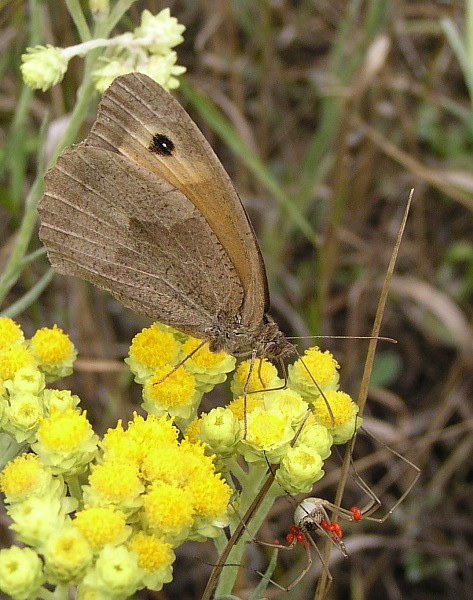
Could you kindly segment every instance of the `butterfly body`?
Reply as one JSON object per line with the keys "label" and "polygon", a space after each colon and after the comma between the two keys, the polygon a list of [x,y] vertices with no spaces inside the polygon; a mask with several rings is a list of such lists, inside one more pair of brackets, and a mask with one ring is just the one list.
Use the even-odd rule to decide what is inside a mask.
{"label": "butterfly body", "polygon": [[59,272],[83,278],[109,291],[126,306],[138,313],[172,326],[188,334],[208,341],[213,351],[225,350],[236,356],[256,355],[261,357],[280,358],[292,352],[292,345],[268,315],[269,295],[263,259],[251,224],[230,179],[208,143],[186,112],[170,94],[144,74],[129,74],[116,79],[103,96],[94,127],[84,142],[64,151],[45,179],[45,194],[38,208],[41,218],[40,236],[46,247],[50,261]]}

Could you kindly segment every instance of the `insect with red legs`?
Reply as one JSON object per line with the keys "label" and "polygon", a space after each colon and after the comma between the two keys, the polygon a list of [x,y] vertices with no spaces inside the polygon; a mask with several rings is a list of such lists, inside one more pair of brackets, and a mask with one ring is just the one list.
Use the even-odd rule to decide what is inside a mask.
{"label": "insect with red legs", "polygon": [[245,525],[244,528],[250,536],[253,541],[262,546],[273,548],[278,552],[293,550],[298,544],[302,544],[306,555],[305,566],[299,573],[288,585],[284,586],[271,578],[272,570],[268,569],[266,573],[254,569],[267,583],[271,583],[280,590],[289,592],[306,576],[313,564],[312,551],[316,552],[321,562],[326,580],[322,594],[319,598],[325,598],[332,583],[333,578],[321,551],[312,535],[317,534],[326,538],[339,552],[344,558],[348,558],[348,552],[343,539],[343,532],[339,520],[335,520],[329,513],[348,522],[356,523],[364,520],[382,524],[389,518],[410,492],[420,475],[420,471],[414,464],[391,448],[384,446],[393,454],[401,459],[405,466],[412,470],[413,476],[406,489],[393,505],[380,517],[372,516],[381,506],[381,501],[373,491],[363,480],[352,463],[352,469],[355,481],[371,500],[363,509],[357,506],[347,509],[336,505],[325,499],[310,497],[302,501],[296,508],[294,514],[294,525],[290,526],[290,531],[286,537],[286,545],[276,541],[272,543],[253,537]]}
{"label": "insect with red legs", "polygon": [[[337,548],[344,558],[348,558],[348,554],[342,538],[343,534],[340,524],[336,521],[331,521],[328,512],[338,508],[328,501],[318,498],[306,498],[296,508],[294,514],[294,520],[297,525],[292,525],[286,537],[287,544],[281,544],[277,539],[272,543],[253,537],[246,525],[242,522],[242,527],[256,544],[280,551],[289,551],[294,549],[297,544],[302,544],[306,553],[306,566],[290,584],[284,587],[269,576],[267,572],[272,573],[276,564],[274,560],[266,573],[250,567],[246,567],[261,576],[267,583],[271,583],[280,590],[287,592],[291,590],[303,579],[310,569],[313,563],[311,548],[316,551],[322,563],[324,563],[322,555],[312,536],[313,532],[326,536]],[[341,515],[346,519],[353,521],[357,520],[359,509],[354,509],[356,516],[342,509]],[[333,580],[328,568],[324,565],[329,581]],[[242,566],[238,564],[225,563],[226,567],[235,566]],[[351,518],[346,516],[351,514]]]}
{"label": "insect with red legs", "polygon": [[[336,521],[331,521],[327,509],[333,510],[334,504],[319,498],[306,498],[296,508],[294,514],[295,524],[290,527],[290,532],[286,537],[287,545],[283,545],[276,541],[272,544],[255,539],[257,543],[280,550],[291,550],[300,542],[306,551],[307,559],[306,566],[288,586],[284,587],[273,580],[268,580],[283,591],[290,591],[301,581],[310,569],[313,563],[311,551],[312,546],[323,563],[323,558],[311,534],[315,532],[320,535],[327,535],[345,559],[349,557],[343,539],[343,533],[340,524]],[[328,580],[333,580],[330,571],[326,568]],[[261,576],[266,577],[263,573],[258,572]]]}

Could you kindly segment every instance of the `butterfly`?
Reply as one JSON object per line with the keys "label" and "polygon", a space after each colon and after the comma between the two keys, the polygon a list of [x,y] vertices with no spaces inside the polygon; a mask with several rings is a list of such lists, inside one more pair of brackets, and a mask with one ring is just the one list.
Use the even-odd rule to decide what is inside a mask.
{"label": "butterfly", "polygon": [[280,360],[293,352],[293,347],[269,314],[269,294],[264,262],[252,225],[228,175],[203,135],[186,112],[170,93],[144,74],[132,73],[117,78],[105,92],[99,105],[97,118],[90,133],[82,143],[64,150],[45,178],[45,192],[38,208],[41,220],[40,237],[46,247],[51,265],[61,273],[80,277],[108,291],[127,307],[138,313],[208,342],[212,351],[224,350],[237,357],[250,356]]}

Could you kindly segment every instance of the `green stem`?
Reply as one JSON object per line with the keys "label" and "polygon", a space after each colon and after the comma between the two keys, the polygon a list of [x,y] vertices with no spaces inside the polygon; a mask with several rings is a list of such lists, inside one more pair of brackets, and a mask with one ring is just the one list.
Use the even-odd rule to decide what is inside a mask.
{"label": "green stem", "polygon": [[43,188],[43,170],[41,167],[27,197],[26,202],[24,215],[18,231],[13,249],[7,264],[0,278],[0,304],[3,302],[6,296],[18,279],[21,273],[21,266],[33,233],[36,223],[37,216],[36,211],[37,203],[42,194]]}
{"label": "green stem", "polygon": [[19,443],[10,435],[4,432],[0,433],[0,470],[2,470],[6,464],[20,454],[22,450],[26,445],[25,443]]}
{"label": "green stem", "polygon": [[91,33],[89,28],[83,11],[80,2],[77,0],[66,0],[67,7],[76,27],[80,37],[82,41],[87,41],[91,39]]}
{"label": "green stem", "polygon": [[23,312],[36,301],[52,280],[54,276],[54,271],[50,268],[40,279],[39,281],[14,303],[8,307],[5,311],[0,312],[0,316],[14,318]]}
{"label": "green stem", "polygon": [[[242,535],[229,554],[227,563],[232,566],[224,567],[220,575],[218,585],[215,593],[215,597],[225,596],[230,594],[234,586],[248,541],[251,536],[248,531],[247,534]],[[253,501],[267,475],[267,468],[266,463],[264,466],[252,464],[240,497],[240,502],[238,508],[238,515],[232,530],[240,523],[240,515],[245,513]],[[274,502],[275,498],[279,495],[281,490],[278,485],[273,485],[261,504],[258,510],[251,520],[251,531],[255,533],[258,531]],[[222,547],[218,549],[222,552]]]}
{"label": "green stem", "polygon": [[239,481],[241,486],[244,486],[248,476],[248,472],[244,470],[240,464],[235,458],[230,458],[227,464],[229,469],[234,477]]}

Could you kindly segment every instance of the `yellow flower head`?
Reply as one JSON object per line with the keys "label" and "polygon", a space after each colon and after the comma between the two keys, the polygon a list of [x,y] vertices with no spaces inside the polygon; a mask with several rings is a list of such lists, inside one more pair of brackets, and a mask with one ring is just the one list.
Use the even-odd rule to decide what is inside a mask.
{"label": "yellow flower head", "polygon": [[10,397],[9,404],[5,409],[3,429],[8,432],[20,443],[33,440],[43,414],[43,407],[38,396],[31,393],[23,393],[21,394],[16,394]]}
{"label": "yellow flower head", "polygon": [[195,417],[191,422],[185,429],[185,434],[187,439],[188,439],[193,443],[197,442],[200,438],[199,439],[200,427],[200,418]]}
{"label": "yellow flower head", "polygon": [[311,448],[300,445],[295,448],[289,448],[287,452],[281,460],[280,467],[277,471],[275,477],[281,487],[286,491],[292,494],[305,493],[310,492],[315,482],[321,479],[324,475],[323,466],[323,462],[319,454]]}
{"label": "yellow flower head", "polygon": [[257,408],[247,415],[247,434],[245,439],[241,443],[242,451],[245,457],[248,462],[267,460],[274,463],[279,461],[289,447],[295,433],[290,421],[285,418],[285,416],[277,412]]}
{"label": "yellow flower head", "polygon": [[307,414],[309,409],[308,403],[304,401],[299,393],[288,387],[287,388],[270,392],[264,393],[264,405],[267,410],[272,410],[280,412],[286,419],[290,420],[291,424],[294,426],[300,425]]}
{"label": "yellow flower head", "polygon": [[225,517],[227,516],[227,510],[232,491],[226,482],[222,479],[220,474],[210,475],[206,473],[201,473],[190,479],[186,486],[186,490],[192,499],[196,512],[196,517],[202,517],[210,521],[214,519]]}
{"label": "yellow flower head", "polygon": [[0,551],[0,588],[9,598],[34,598],[38,597],[39,588],[44,583],[43,566],[42,562],[37,553],[32,548],[20,548],[16,545]]}
{"label": "yellow flower head", "polygon": [[50,416],[42,419],[37,434],[38,442],[32,446],[36,453],[40,456],[43,463],[49,465],[57,473],[73,474],[79,472],[92,460],[96,453],[98,440],[86,416],[86,412],[81,413],[77,410],[70,408],[64,411],[52,410]]}
{"label": "yellow flower head", "polygon": [[50,471],[43,466],[36,454],[26,453],[17,457],[13,460],[7,463],[0,475],[0,490],[5,494],[7,502],[13,502],[20,501],[31,495],[41,495],[47,491],[50,485],[52,477]]}
{"label": "yellow flower head", "polygon": [[69,408],[77,408],[80,402],[79,396],[73,394],[68,390],[45,389],[43,395],[43,403],[47,413],[50,414],[52,410],[63,411]]}
{"label": "yellow flower head", "polygon": [[175,365],[178,361],[181,345],[167,327],[160,324],[155,323],[148,328],[145,328],[133,338],[129,351],[129,356],[125,360],[134,374],[137,382],[142,383],[155,372],[156,369],[162,365]]}
{"label": "yellow flower head", "polygon": [[147,526],[154,532],[159,535],[163,535],[175,545],[186,539],[193,523],[195,510],[191,499],[185,490],[166,484],[155,483],[144,497],[144,509]]}
{"label": "yellow flower head", "polygon": [[105,461],[101,464],[92,466],[92,472],[89,478],[89,486],[84,486],[84,502],[87,504],[103,505],[108,504],[112,504],[120,509],[126,514],[132,512],[141,506],[141,501],[140,496],[144,491],[144,486],[141,480],[137,466],[129,463]]}
{"label": "yellow flower head", "polygon": [[30,365],[21,368],[17,370],[13,379],[6,382],[5,387],[9,392],[11,396],[27,393],[37,395],[39,396],[44,389],[45,385],[45,376],[36,366]]}
{"label": "yellow flower head", "polygon": [[[358,407],[353,401],[349,395],[341,391],[329,391],[325,394],[325,398],[321,396],[313,403],[313,413],[317,422],[327,428],[333,439],[336,444],[344,443],[353,437],[356,430],[362,423],[362,419],[358,417]],[[333,422],[328,407],[330,407],[333,417]]]}
{"label": "yellow flower head", "polygon": [[197,443],[191,443],[187,440],[183,440],[179,447],[176,443],[174,446],[163,444],[158,445],[150,451],[143,461],[142,470],[144,475],[149,482],[155,482],[166,483],[177,487],[181,487],[187,484],[189,480],[196,476],[196,473],[204,473],[211,476],[214,472],[213,458],[205,455],[205,446],[199,442]]}
{"label": "yellow flower head", "polygon": [[199,438],[214,452],[221,457],[227,457],[232,455],[242,436],[242,427],[239,420],[229,408],[218,407],[213,409],[207,414],[203,413],[200,418]]}
{"label": "yellow flower head", "polygon": [[55,532],[48,537],[41,549],[44,557],[46,575],[49,583],[62,585],[79,583],[84,576],[93,559],[93,554],[91,546],[79,530],[73,527],[69,524],[65,524],[60,530]]}
{"label": "yellow flower head", "polygon": [[66,511],[75,510],[77,506],[71,498],[65,498],[65,488],[56,478],[51,481],[51,491],[39,496],[33,494],[22,501],[11,504],[8,508],[8,514],[14,523],[9,527],[15,531],[17,540],[34,547],[39,547],[64,525],[66,518]]}
{"label": "yellow flower head", "polygon": [[128,435],[148,451],[148,449],[153,448],[156,444],[163,443],[168,443],[172,444],[176,443],[179,433],[178,429],[173,424],[173,420],[167,415],[160,416],[150,415],[145,418],[134,412],[134,419],[129,424]]}
{"label": "yellow flower head", "polygon": [[317,347],[312,347],[305,351],[303,357],[288,367],[288,376],[289,384],[302,395],[304,399],[309,401],[320,394],[319,388],[324,392],[337,389],[339,380],[339,365],[332,355],[328,350],[323,352]]}
{"label": "yellow flower head", "polygon": [[77,352],[68,335],[63,332],[63,330],[54,325],[52,329],[44,327],[38,330],[30,340],[30,348],[40,367],[50,378],[64,377],[68,375],[72,372],[72,365],[77,355]]}
{"label": "yellow flower head", "polygon": [[[247,392],[259,392],[270,389],[278,388],[283,386],[283,382],[279,377],[276,367],[266,359],[255,360],[249,381]],[[242,394],[248,378],[251,362],[249,359],[240,363],[236,370],[230,387],[234,396],[238,396]]]}
{"label": "yellow flower head", "polygon": [[24,342],[24,335],[20,326],[15,321],[10,318],[6,317],[0,317],[0,350],[3,350],[18,342]]}
{"label": "yellow flower head", "polygon": [[148,43],[147,47],[150,53],[161,55],[165,54],[172,48],[184,41],[182,34],[185,31],[186,27],[178,22],[175,17],[171,17],[169,8],[165,8],[156,15],[154,15],[147,9],[142,12],[140,26],[134,29],[134,33],[137,37],[148,38]]}
{"label": "yellow flower head", "polygon": [[[234,370],[236,361],[234,357],[224,352],[211,352],[207,343],[186,360],[184,364],[186,370],[194,375],[197,381],[197,385],[201,391],[207,393],[216,385],[225,381],[227,377],[227,373]],[[201,340],[191,337],[183,344],[182,351],[184,357],[190,355],[198,346],[202,344]]]}
{"label": "yellow flower head", "polygon": [[116,545],[124,542],[130,534],[131,530],[126,524],[126,517],[122,512],[111,506],[109,507],[86,507],[81,511],[76,513],[75,518],[72,523],[82,534],[94,550],[102,548],[106,545]]}
{"label": "yellow flower head", "polygon": [[66,56],[66,52],[61,48],[57,48],[51,45],[43,46],[38,45],[34,47],[28,47],[22,57],[22,61],[21,70],[24,82],[33,89],[40,89],[44,92],[61,81],[67,69],[68,60]]}
{"label": "yellow flower head", "polygon": [[202,395],[196,388],[196,383],[195,378],[182,367],[170,375],[172,367],[169,365],[165,365],[156,369],[154,375],[148,379],[143,389],[143,394],[144,402],[142,406],[149,414],[162,415],[167,412],[169,415],[183,419],[189,419],[193,413],[196,405],[199,401]]}
{"label": "yellow flower head", "polygon": [[203,471],[211,473],[215,472],[215,467],[214,463],[215,455],[209,455],[205,444],[200,441],[193,442],[185,437],[181,442],[180,447],[181,451],[184,452],[187,457],[188,464],[188,468],[193,471]]}
{"label": "yellow flower head", "polygon": [[141,452],[141,461],[155,447],[168,444],[172,445],[177,443],[177,439],[179,432],[167,414],[161,416],[149,415],[145,419],[135,413],[133,421],[129,423],[129,427],[127,433],[129,437],[136,444],[140,446]]}
{"label": "yellow flower head", "polygon": [[17,343],[4,348],[0,351],[0,378],[4,380],[13,379],[18,370],[24,367],[37,366],[36,359],[24,344]]}
{"label": "yellow flower head", "polygon": [[323,460],[329,457],[331,453],[331,449],[333,442],[333,437],[326,427],[317,423],[314,415],[310,412],[310,417],[305,424],[296,441],[295,446],[303,445],[309,447],[320,455]]}
{"label": "yellow flower head", "polygon": [[166,8],[156,15],[151,14],[148,10],[143,11],[141,18],[141,25],[131,34],[126,35],[126,43],[116,44],[116,50],[110,48],[107,58],[99,62],[92,74],[98,91],[103,92],[118,75],[135,71],[145,73],[160,84],[166,89],[176,89],[179,85],[179,80],[175,77],[185,72],[186,68],[176,64],[178,54],[170,49],[183,41],[182,34],[185,27],[179,24],[175,18],[170,16],[169,8]]}
{"label": "yellow flower head", "polygon": [[140,444],[135,441],[123,428],[121,419],[119,420],[116,427],[108,429],[100,444],[103,452],[104,459],[109,461],[118,462],[124,464],[140,465],[143,455],[143,450]]}
{"label": "yellow flower head", "polygon": [[[138,588],[143,587],[142,578],[143,573],[138,565],[138,557],[136,553],[128,549],[124,544],[119,545],[106,545],[99,553],[93,568],[88,570],[83,581],[79,598],[106,600],[111,598],[122,599],[133,597]],[[82,591],[84,589],[84,597]]]}
{"label": "yellow flower head", "polygon": [[152,449],[143,460],[142,469],[143,474],[148,482],[161,482],[180,487],[187,482],[192,472],[189,468],[187,458],[184,453],[178,445],[162,445],[162,444]]}
{"label": "yellow flower head", "polygon": [[226,406],[241,423],[245,417],[247,415],[257,408],[265,408],[264,397],[266,393],[251,393],[246,396],[246,403],[243,395],[236,398]]}
{"label": "yellow flower head", "polygon": [[131,537],[127,544],[128,548],[138,554],[138,566],[146,572],[146,574],[143,580],[146,586],[150,589],[157,591],[161,589],[163,584],[172,580],[172,570],[171,566],[175,559],[175,555],[170,544],[160,537],[156,535],[144,533],[143,531],[139,531]]}
{"label": "yellow flower head", "polygon": [[152,449],[161,445],[172,444],[177,444],[178,431],[170,418],[166,415],[161,416],[149,415],[146,419],[134,412],[134,419],[129,423],[128,430],[124,431],[120,420],[114,429],[109,429],[101,444],[104,452],[104,456],[107,460],[119,463],[130,463],[140,466],[143,459]]}

